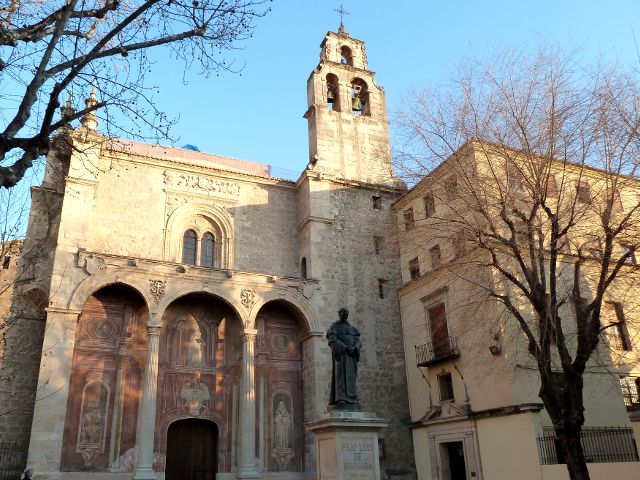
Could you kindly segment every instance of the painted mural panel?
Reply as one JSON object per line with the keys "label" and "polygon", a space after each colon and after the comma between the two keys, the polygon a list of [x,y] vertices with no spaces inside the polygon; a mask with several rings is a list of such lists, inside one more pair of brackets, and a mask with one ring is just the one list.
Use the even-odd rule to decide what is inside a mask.
{"label": "painted mural panel", "polygon": [[61,462],[61,470],[66,471],[131,471],[135,460],[134,452],[138,407],[143,367],[146,360],[146,330],[147,312],[143,301],[136,292],[122,286],[111,286],[96,293],[87,301],[78,320],[69,389]]}

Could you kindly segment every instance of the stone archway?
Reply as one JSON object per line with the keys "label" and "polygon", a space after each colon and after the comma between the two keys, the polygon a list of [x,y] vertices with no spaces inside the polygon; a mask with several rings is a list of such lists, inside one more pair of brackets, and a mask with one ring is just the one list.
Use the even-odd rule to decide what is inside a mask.
{"label": "stone archway", "polygon": [[132,471],[137,432],[136,428],[141,387],[147,352],[147,336],[146,327],[149,313],[144,298],[132,287],[122,284],[112,284],[95,291],[84,303],[77,324],[71,370],[60,469],[64,471]]}
{"label": "stone archway", "polygon": [[[156,400],[155,445],[156,459],[166,455],[165,469],[174,468],[169,465],[171,455],[170,434],[165,435],[179,419],[192,419],[216,423],[216,441],[219,446],[216,467],[216,472],[231,472],[233,459],[232,450],[236,447],[232,437],[234,416],[238,415],[239,390],[241,379],[241,341],[242,323],[235,311],[229,304],[214,295],[199,293],[191,293],[174,300],[164,309],[159,345],[157,395]],[[162,470],[162,465],[156,465],[156,470]],[[174,477],[176,478],[211,478],[197,477]]]}
{"label": "stone archway", "polygon": [[215,423],[207,420],[195,418],[188,418],[173,422],[168,428],[165,476],[165,480],[214,480],[217,472],[218,458],[218,429]]}

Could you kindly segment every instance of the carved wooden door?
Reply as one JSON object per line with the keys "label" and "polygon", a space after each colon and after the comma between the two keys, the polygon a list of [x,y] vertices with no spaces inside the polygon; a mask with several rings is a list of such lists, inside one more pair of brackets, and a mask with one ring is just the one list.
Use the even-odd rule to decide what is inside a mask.
{"label": "carved wooden door", "polygon": [[215,480],[217,465],[217,448],[218,432],[215,424],[206,420],[196,419],[188,419],[173,422],[168,430],[166,459],[165,480]]}

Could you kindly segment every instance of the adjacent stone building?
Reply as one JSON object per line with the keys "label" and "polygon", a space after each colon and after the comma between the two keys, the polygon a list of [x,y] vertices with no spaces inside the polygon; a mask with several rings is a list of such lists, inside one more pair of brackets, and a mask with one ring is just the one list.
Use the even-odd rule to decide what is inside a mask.
{"label": "adjacent stone building", "polygon": [[[196,470],[222,478],[311,478],[316,474],[313,437],[303,425],[325,414],[329,396],[331,357],[324,334],[341,307],[347,307],[364,343],[359,369],[359,392],[362,408],[389,419],[389,427],[381,432],[381,470],[384,478],[411,478],[414,474],[399,303],[389,287],[400,284],[400,271],[393,244],[395,224],[391,206],[404,189],[392,174],[385,95],[369,69],[363,42],[352,38],[342,29],[327,34],[321,45],[321,59],[308,80],[309,165],[294,182],[273,177],[268,166],[181,149],[103,138],[94,115],[84,116],[81,127],[60,132],[49,157],[42,185],[32,189],[32,206],[12,317],[23,326],[24,335],[41,340],[41,356],[14,373],[14,378],[38,378],[38,387],[5,389],[1,402],[20,405],[19,428],[0,416],[2,439],[30,440],[28,462],[42,479],[187,478]],[[19,306],[26,301],[41,305],[47,312],[31,314]],[[86,102],[96,102],[95,92]]]}

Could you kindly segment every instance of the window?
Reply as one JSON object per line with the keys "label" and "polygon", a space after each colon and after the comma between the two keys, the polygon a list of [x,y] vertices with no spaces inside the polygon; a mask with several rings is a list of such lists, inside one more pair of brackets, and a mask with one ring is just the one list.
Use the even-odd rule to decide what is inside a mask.
{"label": "window", "polygon": [[591,202],[591,196],[589,184],[585,182],[579,182],[576,186],[576,200],[581,203],[587,203]]}
{"label": "window", "polygon": [[9,269],[10,266],[11,256],[5,256],[3,260],[2,267],[4,269]]}
{"label": "window", "polygon": [[623,211],[623,207],[621,197],[620,191],[616,189],[611,193],[613,193],[612,204],[612,211],[620,212]]}
{"label": "window", "polygon": [[202,236],[201,245],[200,265],[204,267],[213,268],[214,251],[215,239],[212,233],[207,232]]}
{"label": "window", "polygon": [[383,279],[378,279],[378,285],[379,299],[383,299],[387,297],[387,280]]}
{"label": "window", "polygon": [[449,336],[446,310],[444,303],[440,302],[428,308],[427,311],[428,322],[432,344],[433,357],[436,359],[441,358],[449,358],[454,352],[451,340]]}
{"label": "window", "polygon": [[613,324],[612,331],[610,335],[610,346],[617,350],[632,351],[632,345],[628,330],[622,304],[618,302],[606,302],[609,316]]}
{"label": "window", "polygon": [[411,280],[414,280],[420,278],[420,269],[419,260],[417,256],[409,261],[409,271]]}
{"label": "window", "polygon": [[415,227],[414,215],[413,208],[409,207],[404,213],[404,221],[405,229],[406,231],[411,230]]}
{"label": "window", "polygon": [[378,195],[373,195],[372,198],[372,203],[373,209],[379,210],[382,209],[382,200],[380,196]]}
{"label": "window", "polygon": [[556,244],[559,252],[565,254],[570,254],[571,252],[570,243],[568,238],[566,234],[559,237],[558,238]]}
{"label": "window", "polygon": [[351,89],[352,113],[359,115],[370,115],[369,102],[369,94],[367,84],[362,79],[356,78],[351,84]]}
{"label": "window", "polygon": [[301,258],[300,269],[301,276],[303,279],[307,279],[308,278],[307,273],[307,264],[306,257]]}
{"label": "window", "polygon": [[455,200],[458,195],[458,188],[457,181],[456,177],[452,176],[446,179],[444,183],[446,198],[449,201]]}
{"label": "window", "polygon": [[346,65],[353,66],[353,61],[352,54],[350,48],[346,46],[342,46],[340,50],[341,58],[341,63]]}
{"label": "window", "polygon": [[452,241],[453,259],[457,259],[463,256],[466,252],[466,240],[464,232],[458,232],[453,236]]}
{"label": "window", "polygon": [[512,166],[507,169],[507,173],[508,189],[511,191],[520,191],[524,189],[524,178],[520,170],[516,166]]}
{"label": "window", "polygon": [[440,401],[445,401],[454,400],[453,386],[452,381],[451,373],[444,371],[438,375],[438,383],[439,389]]}
{"label": "window", "polygon": [[427,194],[424,198],[425,213],[425,217],[428,218],[434,215],[435,213],[435,202],[434,198],[432,194]]}
{"label": "window", "polygon": [[601,242],[599,237],[592,235],[588,235],[585,242],[584,247],[585,251],[587,255],[593,258],[600,259],[602,256],[602,247]]}
{"label": "window", "polygon": [[635,254],[635,250],[631,245],[622,243],[620,244],[621,252],[621,256],[627,255],[628,253],[628,257],[626,258],[624,263],[628,264],[635,265],[637,264],[637,260]]}
{"label": "window", "polygon": [[553,320],[553,316],[551,310],[551,294],[545,294],[545,302],[546,306],[547,314],[545,319],[538,317],[540,334],[546,333],[549,337],[551,344],[557,344],[557,333],[556,326]]}
{"label": "window", "polygon": [[628,377],[620,379],[622,391],[624,402],[627,407],[633,406],[637,406],[640,402],[640,377]]}
{"label": "window", "polygon": [[556,179],[554,175],[550,173],[547,178],[546,193],[547,197],[550,198],[558,198],[558,191]]}
{"label": "window", "polygon": [[329,108],[335,111],[341,111],[340,105],[339,84],[338,79],[336,75],[329,73],[326,78],[326,86],[327,90],[326,94],[327,98],[327,104]]}
{"label": "window", "polygon": [[384,237],[378,236],[374,236],[373,238],[374,248],[375,254],[379,256],[380,255],[382,254],[384,246]]}
{"label": "window", "polygon": [[440,267],[441,265],[441,253],[439,245],[436,245],[431,248],[430,249],[430,255],[432,267],[432,269],[436,269]]}
{"label": "window", "polygon": [[189,230],[185,231],[183,238],[183,250],[182,263],[190,265],[196,265],[196,251],[197,239],[196,232],[190,228]]}

